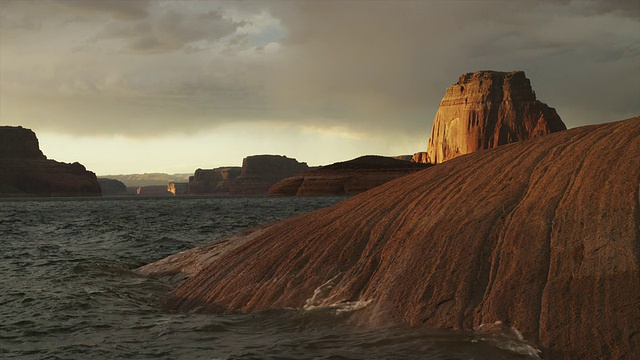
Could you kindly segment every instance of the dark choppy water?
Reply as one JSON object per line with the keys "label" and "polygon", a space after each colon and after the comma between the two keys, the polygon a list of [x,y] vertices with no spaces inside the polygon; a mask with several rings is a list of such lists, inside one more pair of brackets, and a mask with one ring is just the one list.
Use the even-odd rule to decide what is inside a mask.
{"label": "dark choppy water", "polygon": [[165,312],[156,306],[169,289],[161,280],[145,278],[132,272],[134,268],[174,253],[256,225],[334,204],[341,198],[251,197],[216,198],[158,198],[50,199],[0,200],[0,358],[47,359],[394,359],[523,359],[531,349],[514,340],[493,334],[400,328],[378,330],[355,328],[345,322],[348,313],[336,314],[328,310],[303,311],[287,310],[253,314],[213,315]]}

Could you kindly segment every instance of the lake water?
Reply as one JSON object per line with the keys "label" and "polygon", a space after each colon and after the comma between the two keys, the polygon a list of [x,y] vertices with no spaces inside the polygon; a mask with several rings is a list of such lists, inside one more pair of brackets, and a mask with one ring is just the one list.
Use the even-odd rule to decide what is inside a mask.
{"label": "lake water", "polygon": [[169,312],[158,306],[171,287],[161,279],[151,279],[138,275],[133,269],[166,256],[266,222],[332,205],[344,198],[337,197],[214,197],[204,198],[176,197],[169,198],[17,199],[0,199],[0,358],[41,359],[389,359],[520,359],[537,358],[535,349],[520,342],[514,334],[392,327],[383,329],[358,328],[348,323],[349,313],[338,313],[328,310],[285,310],[260,313],[219,315]]}

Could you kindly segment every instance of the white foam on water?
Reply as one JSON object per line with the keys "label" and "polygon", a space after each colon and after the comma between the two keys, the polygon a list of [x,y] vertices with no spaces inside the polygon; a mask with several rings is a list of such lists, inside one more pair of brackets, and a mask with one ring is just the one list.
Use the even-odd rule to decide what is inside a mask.
{"label": "white foam on water", "polygon": [[334,287],[336,283],[336,279],[342,275],[338,274],[327,281],[314,290],[313,295],[308,299],[307,299],[303,308],[305,310],[311,310],[316,308],[321,307],[322,302],[326,299],[331,291]]}
{"label": "white foam on water", "polygon": [[497,347],[518,354],[528,356],[535,359],[540,359],[541,351],[530,344],[528,344],[520,332],[513,326],[509,326],[497,320],[494,324],[483,324],[474,330],[475,334],[477,338],[476,341],[484,341],[492,343]]}
{"label": "white foam on water", "polygon": [[314,290],[313,295],[308,299],[307,299],[303,308],[304,310],[309,311],[319,309],[327,309],[334,310],[336,314],[340,314],[355,311],[366,307],[372,300],[366,300],[348,301],[342,300],[330,304],[326,304],[326,301],[332,289],[334,288],[342,274],[338,274],[327,281]]}

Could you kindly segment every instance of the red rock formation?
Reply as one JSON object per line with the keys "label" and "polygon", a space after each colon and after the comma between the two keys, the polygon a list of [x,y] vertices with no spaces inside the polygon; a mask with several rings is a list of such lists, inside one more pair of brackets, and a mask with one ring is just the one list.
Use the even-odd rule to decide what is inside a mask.
{"label": "red rock formation", "polygon": [[94,173],[86,170],[84,166],[78,163],[68,164],[46,159],[39,148],[38,139],[33,131],[20,127],[1,126],[0,131],[0,196],[101,196],[101,188]]}
{"label": "red rock formation", "polygon": [[428,159],[428,155],[427,152],[416,152],[412,157],[411,162],[418,163],[430,163]]}
{"label": "red rock formation", "polygon": [[[195,309],[251,311],[278,308],[302,308],[322,285],[327,293],[311,302],[319,306],[349,301],[370,302],[355,315],[357,320],[374,325],[397,320],[413,326],[471,328],[500,321],[518,328],[526,338],[542,347],[544,359],[633,358],[640,352],[640,165],[640,117],[620,122],[577,128],[464,156],[383,185],[328,208],[278,222],[249,241],[209,261],[203,256],[202,268],[176,289],[166,305],[181,310]],[[186,259],[176,259],[172,269],[180,269]]]}
{"label": "red rock formation", "polygon": [[508,72],[481,71],[462,75],[457,83],[448,88],[435,117],[431,136],[428,143],[428,162],[437,164],[458,156],[559,131],[567,129],[554,109],[537,100],[528,80],[522,71]]}
{"label": "red rock formation", "polygon": [[192,179],[190,179],[187,190],[187,194],[195,195],[198,194],[229,194],[234,180],[241,174],[241,167],[222,167],[224,168],[206,169],[197,169]]}
{"label": "red rock formation", "polygon": [[269,194],[280,195],[300,195],[304,196],[315,195],[354,195],[366,191],[390,181],[426,168],[427,166],[393,158],[378,156],[364,156],[349,161],[332,164],[315,170],[307,171],[300,175],[282,180],[274,185],[269,190]]}
{"label": "red rock formation", "polygon": [[231,189],[231,193],[236,195],[241,194],[266,194],[271,186],[281,180],[301,173],[309,168],[306,163],[300,163],[295,159],[284,156],[270,155],[256,155],[244,158],[241,174],[233,183]]}
{"label": "red rock formation", "polygon": [[190,181],[188,187],[188,194],[226,194],[237,195],[266,194],[270,187],[282,179],[296,175],[310,168],[305,163],[301,163],[294,159],[276,155],[255,155],[244,158],[242,168],[234,167],[220,168],[207,170],[197,169],[194,176]]}

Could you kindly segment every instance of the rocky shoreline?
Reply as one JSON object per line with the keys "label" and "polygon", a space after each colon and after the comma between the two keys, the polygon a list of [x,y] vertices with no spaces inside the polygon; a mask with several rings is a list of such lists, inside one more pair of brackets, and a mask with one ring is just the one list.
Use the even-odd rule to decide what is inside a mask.
{"label": "rocky shoreline", "polygon": [[[174,290],[166,305],[175,310],[250,311],[284,308],[302,308],[318,288],[333,281],[318,305],[360,301],[369,303],[356,314],[359,322],[375,326],[397,321],[411,326],[471,329],[498,321],[520,330],[525,338],[541,346],[544,358],[632,358],[640,347],[640,307],[636,306],[640,295],[638,248],[640,239],[639,200],[640,117],[623,121],[578,128],[452,159],[431,169],[392,181],[327,209],[280,221],[244,240],[239,245],[206,262]],[[149,265],[147,273],[161,272],[165,264]]]}

